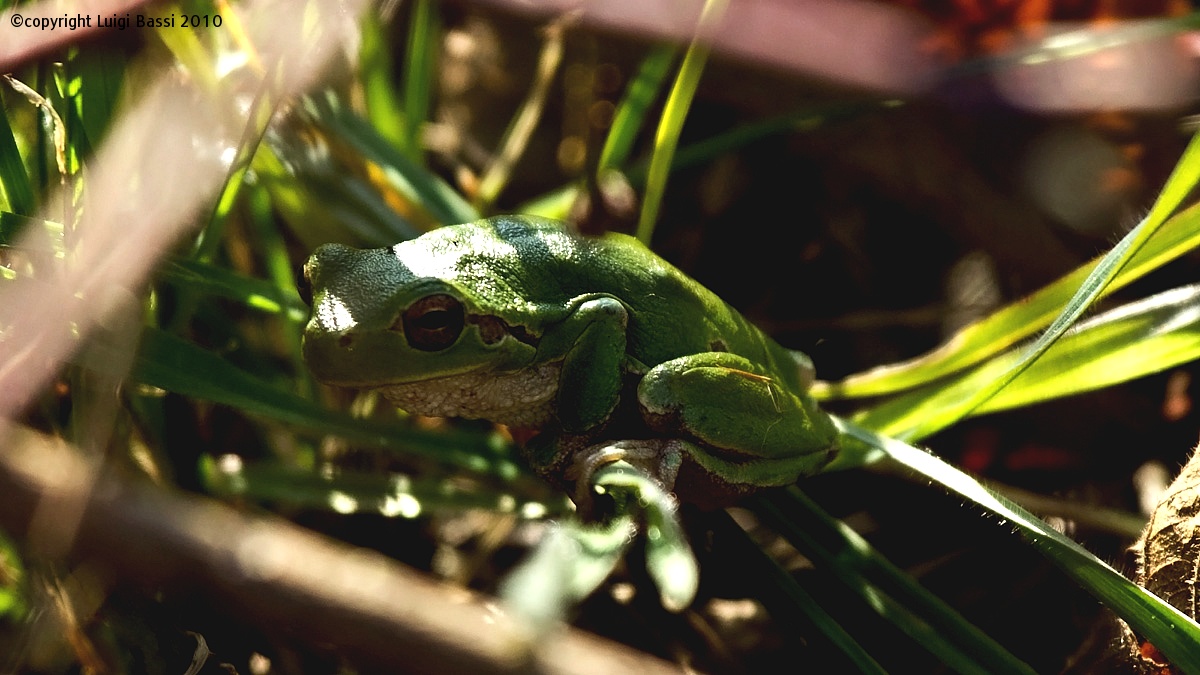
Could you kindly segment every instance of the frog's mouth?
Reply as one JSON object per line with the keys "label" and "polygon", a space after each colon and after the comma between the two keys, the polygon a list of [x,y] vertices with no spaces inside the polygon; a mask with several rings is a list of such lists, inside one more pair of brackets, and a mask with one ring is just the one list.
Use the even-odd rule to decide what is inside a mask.
{"label": "frog's mouth", "polygon": [[540,336],[532,332],[526,327],[519,324],[509,324],[499,317],[489,315],[469,314],[466,319],[466,324],[477,326],[481,338],[484,343],[489,345],[497,343],[507,337],[511,337],[518,341],[536,349],[540,342]]}

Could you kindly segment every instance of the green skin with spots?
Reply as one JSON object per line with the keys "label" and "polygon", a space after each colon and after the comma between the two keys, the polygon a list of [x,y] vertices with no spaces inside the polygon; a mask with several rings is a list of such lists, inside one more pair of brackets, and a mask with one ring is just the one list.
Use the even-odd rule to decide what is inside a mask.
{"label": "green skin with spots", "polygon": [[686,502],[718,506],[756,488],[787,484],[820,470],[837,454],[837,433],[832,421],[806,393],[813,371],[808,357],[779,346],[718,297],[628,236],[580,237],[554,221],[531,217],[505,216],[439,229],[389,248],[360,250],[338,245],[321,246],[309,260],[304,271],[312,293],[313,313],[304,333],[304,356],[312,372],[326,384],[380,390],[397,406],[415,414],[480,418],[541,432],[527,452],[534,469],[564,486],[614,457],[597,453],[617,440],[633,450],[621,456],[645,468]]}

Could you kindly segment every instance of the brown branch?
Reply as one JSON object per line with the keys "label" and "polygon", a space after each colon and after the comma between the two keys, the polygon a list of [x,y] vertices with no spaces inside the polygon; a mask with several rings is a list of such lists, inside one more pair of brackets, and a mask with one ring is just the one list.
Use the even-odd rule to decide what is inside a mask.
{"label": "brown branch", "polygon": [[0,527],[23,540],[36,554],[101,566],[120,582],[148,589],[201,589],[265,627],[296,639],[332,646],[358,663],[407,672],[678,673],[678,668],[618,644],[570,628],[531,647],[524,627],[483,598],[437,582],[378,554],[338,543],[275,517],[246,515],[211,499],[175,493],[99,468],[63,443],[26,430],[7,432],[0,454]]}

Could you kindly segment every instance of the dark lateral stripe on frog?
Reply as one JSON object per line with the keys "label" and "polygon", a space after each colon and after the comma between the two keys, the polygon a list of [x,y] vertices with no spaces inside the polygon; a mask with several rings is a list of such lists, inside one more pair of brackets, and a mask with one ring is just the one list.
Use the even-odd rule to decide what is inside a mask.
{"label": "dark lateral stripe on frog", "polygon": [[510,325],[498,317],[490,315],[473,315],[468,315],[467,322],[478,326],[482,338],[486,344],[495,344],[508,334],[519,341],[534,347],[538,346],[540,338],[528,331],[525,327],[518,325]]}

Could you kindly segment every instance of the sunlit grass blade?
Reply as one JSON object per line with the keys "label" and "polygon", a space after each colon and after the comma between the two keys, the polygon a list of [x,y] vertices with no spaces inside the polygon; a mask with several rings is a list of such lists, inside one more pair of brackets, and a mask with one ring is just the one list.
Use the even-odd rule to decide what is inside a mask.
{"label": "sunlit grass blade", "polygon": [[[269,191],[274,208],[280,212],[298,238],[310,249],[333,240],[361,246],[381,246],[416,237],[424,231],[405,215],[393,208],[387,197],[365,178],[341,164],[323,148],[311,146],[295,134],[275,134],[268,132],[267,140],[272,152],[258,152],[253,165],[259,182]],[[417,206],[420,215],[432,224],[432,219]]]}
{"label": "sunlit grass blade", "polygon": [[[259,148],[279,102],[279,96],[273,89],[274,77],[266,77],[262,81],[246,115],[246,119],[234,158],[230,165],[220,193],[209,216],[208,221],[197,242],[194,254],[195,258],[202,261],[211,261],[219,249],[226,223],[235,205],[244,183],[244,179]],[[278,65],[273,70],[278,71]]]}
{"label": "sunlit grass blade", "polygon": [[[1080,323],[1060,338],[1054,346],[996,395],[975,409],[971,414],[982,414],[1028,405],[1097,389],[1165,370],[1200,358],[1200,286],[1194,285],[1171,290],[1114,309]],[[905,393],[872,408],[855,417],[856,422],[884,434],[904,437],[962,396],[961,392],[982,388],[1010,370],[1021,357],[1021,349],[1014,349],[951,379]]]}
{"label": "sunlit grass blade", "polygon": [[[479,434],[443,432],[425,432],[358,419],[331,411],[272,385],[238,368],[225,359],[171,334],[152,328],[146,328],[132,376],[138,382],[193,398],[231,406],[249,415],[280,422],[316,433],[333,434],[355,443],[392,449],[449,466],[456,466],[482,476],[494,476],[506,480],[516,480],[529,474],[510,457],[512,449],[502,444],[497,445]],[[106,345],[98,342],[90,352],[93,360],[81,365],[103,371],[113,359],[104,359],[105,349],[124,349],[119,345]]]}
{"label": "sunlit grass blade", "polygon": [[412,7],[404,69],[403,85],[404,89],[405,135],[402,147],[410,159],[419,165],[424,163],[421,143],[421,132],[430,110],[430,97],[435,85],[437,55],[440,50],[440,22],[434,0],[416,0]]}
{"label": "sunlit grass blade", "polygon": [[125,74],[126,61],[124,55],[108,50],[93,50],[85,54],[73,54],[70,60],[70,80],[66,87],[73,96],[71,114],[78,122],[82,135],[89,147],[81,148],[83,158],[90,155],[90,149],[103,139],[118,104]]}
{"label": "sunlit grass blade", "polygon": [[206,457],[199,468],[205,489],[218,496],[248,498],[258,501],[283,503],[290,506],[326,510],[341,513],[372,513],[390,517],[412,518],[424,513],[484,509],[497,513],[513,513],[531,516],[559,515],[566,511],[566,500],[562,498],[540,501],[518,501],[518,495],[497,490],[492,486],[477,486],[473,489],[461,481],[447,480],[448,476],[415,476],[374,471],[370,472],[339,469],[332,471],[317,471],[271,462],[244,463],[239,457],[225,462]]}
{"label": "sunlit grass blade", "polygon": [[[8,211],[21,215],[28,216],[33,214],[37,207],[33,184],[20,154],[10,122],[10,115],[4,102],[7,96],[0,96],[0,188],[8,205]],[[5,86],[5,82],[0,80],[0,86]]]}
{"label": "sunlit grass blade", "polygon": [[[956,388],[957,400],[919,421],[915,427],[905,432],[906,438],[921,438],[949,425],[969,414],[1001,390],[1046,351],[1107,289],[1111,290],[1111,282],[1123,268],[1136,270],[1141,267],[1135,257],[1167,221],[1168,218],[1178,207],[1200,179],[1200,135],[1193,138],[1146,218],[1093,266],[1043,334],[1026,349],[1009,369],[981,388]],[[1060,281],[1050,287],[1061,293],[1071,286],[1059,288]],[[1140,260],[1144,260],[1160,248],[1155,247]],[[1016,306],[1011,306],[993,315],[992,319]],[[821,389],[819,394],[830,394],[830,389]],[[1009,336],[1016,332],[1010,325]],[[991,348],[989,356],[999,350]],[[1189,217],[1184,222],[1194,224]]]}
{"label": "sunlit grass blade", "polygon": [[397,93],[390,44],[386,26],[376,12],[364,12],[360,31],[359,68],[367,117],[383,139],[397,147],[406,148],[408,133],[403,105]]}
{"label": "sunlit grass blade", "polygon": [[308,310],[297,294],[289,289],[285,289],[270,282],[241,275],[226,268],[191,260],[176,259],[169,262],[162,268],[162,279],[181,288],[190,288],[204,294],[218,296],[238,302],[249,308],[269,313],[285,315],[290,321],[301,322],[307,318]]}
{"label": "sunlit grass blade", "polygon": [[1200,625],[1169,604],[1130,581],[1068,537],[1050,527],[1043,521],[1001,496],[994,493],[960,470],[927,452],[845,420],[838,421],[841,432],[854,441],[872,446],[909,470],[978,506],[991,516],[1012,529],[1062,570],[1069,577],[1111,609],[1170,659],[1181,672],[1200,673]]}
{"label": "sunlit grass blade", "polygon": [[[812,392],[821,399],[866,397],[890,393],[925,384],[976,364],[1026,339],[1049,324],[1100,262],[1102,257],[1085,265],[1029,296],[1009,304],[985,318],[964,328],[944,345],[916,359],[871,370],[835,383],[818,382]],[[1200,205],[1193,205],[1170,218],[1136,252],[1102,291],[1101,297],[1127,285],[1200,245]],[[1195,158],[1190,149],[1184,161],[1195,163]],[[1187,176],[1179,176],[1182,188]]]}
{"label": "sunlit grass blade", "polygon": [[347,147],[368,160],[377,164],[388,183],[413,205],[423,209],[439,224],[450,224],[468,222],[479,219],[479,213],[454,189],[439,178],[411,160],[402,152],[387,142],[370,123],[345,107],[331,95],[308,98],[305,104],[305,112],[311,120],[330,134],[332,138],[345,143]]}
{"label": "sunlit grass blade", "polygon": [[981,674],[1016,673],[1032,675],[1033,670],[874,550],[867,541],[847,526],[826,514],[818,505],[796,488],[771,492],[754,498],[750,506],[772,527],[808,558],[837,577],[869,606],[956,672]]}
{"label": "sunlit grass blade", "polygon": [[881,675],[887,672],[821,604],[785,570],[765,553],[727,513],[723,512],[716,515],[713,520],[714,537],[720,539],[725,550],[742,562],[740,573],[751,579],[757,580],[756,585],[767,593],[760,599],[778,622],[793,623],[797,618],[808,621],[845,656],[855,668],[854,672],[866,675]]}
{"label": "sunlit grass blade", "polygon": [[598,161],[599,170],[623,167],[628,160],[637,136],[644,124],[648,111],[656,99],[677,56],[679,48],[671,43],[655,46],[643,60],[629,83],[615,111],[612,122]]}
{"label": "sunlit grass blade", "polygon": [[704,36],[708,29],[718,22],[724,11],[728,0],[706,0],[700,17],[696,37],[688,47],[671,91],[666,102],[655,138],[654,149],[648,172],[642,207],[635,236],[644,244],[650,246],[678,141],[708,56],[709,50]]}
{"label": "sunlit grass blade", "polygon": [[[669,44],[656,47],[642,60],[637,71],[628,83],[614,114],[613,120],[597,163],[597,174],[613,169],[620,170],[627,162],[638,134],[645,123],[650,107],[657,98],[678,52],[678,47]],[[580,181],[576,181],[519,206],[518,212],[527,214],[559,219],[566,219],[582,188]]]}
{"label": "sunlit grass blade", "polygon": [[63,229],[61,223],[21,215],[0,210],[0,246],[6,246],[11,245],[16,241],[19,234],[31,228],[40,228],[45,234],[45,238],[29,238],[22,242],[23,247],[35,246],[39,244],[44,244],[44,248],[39,247],[36,252],[51,255],[60,255],[64,252]]}

